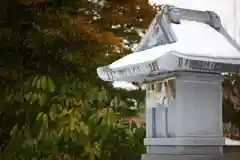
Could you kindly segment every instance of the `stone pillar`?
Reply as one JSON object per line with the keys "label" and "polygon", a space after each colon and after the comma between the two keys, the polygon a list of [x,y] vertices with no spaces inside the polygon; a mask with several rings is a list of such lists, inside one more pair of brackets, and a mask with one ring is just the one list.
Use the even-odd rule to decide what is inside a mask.
{"label": "stone pillar", "polygon": [[[170,95],[168,102],[164,104],[159,99],[163,98],[163,93],[166,94],[163,88],[160,87],[154,90],[148,87],[147,91],[146,104],[147,105],[146,118],[147,136],[144,142],[147,148],[147,153],[142,156],[142,160],[155,160],[159,159],[163,160],[176,159],[193,159],[198,157],[201,159],[214,157],[218,157],[222,155],[222,148],[225,144],[225,140],[222,136],[222,87],[221,82],[224,78],[219,74],[198,73],[190,72],[186,72],[184,73],[180,73],[176,75],[175,79],[168,82],[168,86],[172,89],[166,93]],[[155,99],[151,95],[153,91],[155,94]],[[159,82],[153,82],[156,84]]]}

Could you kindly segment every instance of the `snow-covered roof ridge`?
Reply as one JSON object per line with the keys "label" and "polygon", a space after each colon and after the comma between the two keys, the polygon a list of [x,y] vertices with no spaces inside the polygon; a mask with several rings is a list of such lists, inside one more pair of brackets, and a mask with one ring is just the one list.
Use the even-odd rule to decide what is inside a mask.
{"label": "snow-covered roof ridge", "polygon": [[135,50],[134,52],[137,52],[145,50],[151,48],[155,46],[173,43],[174,42],[176,42],[176,38],[171,28],[171,24],[174,23],[180,23],[181,20],[194,21],[203,23],[207,24],[215,29],[221,30],[219,29],[223,26],[221,26],[221,20],[217,14],[213,12],[209,11],[202,11],[186,9],[182,8],[178,8],[174,6],[170,5],[163,5],[160,11],[155,17],[151,23],[147,31],[147,32],[140,42],[138,46]]}
{"label": "snow-covered roof ridge", "polygon": [[[141,42],[136,52],[128,55],[106,66],[98,68],[97,71],[100,78],[106,81],[146,81],[153,76],[159,76],[179,71],[191,71],[218,72],[216,73],[225,72],[239,72],[240,64],[240,48],[224,31],[219,23],[218,18],[214,13],[181,9],[180,13],[184,13],[183,19],[177,19],[182,17],[178,15],[178,10],[175,7],[174,14],[170,15],[169,10],[165,11],[163,10],[153,21],[147,33]],[[216,22],[209,23],[211,19]],[[210,14],[212,16],[206,16]]]}
{"label": "snow-covered roof ridge", "polygon": [[177,38],[176,42],[169,44],[161,45],[142,51],[133,53],[126,56],[116,61],[109,65],[109,68],[121,68],[124,66],[140,63],[142,63],[153,60],[159,58],[165,54],[171,52],[171,51],[181,57],[189,57],[197,59],[201,59],[206,61],[213,60],[215,61],[220,59],[225,60],[232,60],[227,62],[229,63],[240,64],[240,52],[234,47],[231,44],[224,36],[220,34],[215,30],[206,24],[193,21],[182,20],[180,24],[172,24],[173,30]]}
{"label": "snow-covered roof ridge", "polygon": [[222,25],[220,17],[215,12],[209,11],[204,11],[194,10],[182,8],[178,8],[174,6],[170,5],[163,5],[161,10],[155,17],[151,23],[147,32],[137,47],[134,52],[137,52],[145,50],[151,48],[155,46],[167,44],[172,43],[176,41],[176,37],[175,37],[173,32],[170,27],[171,23],[180,23],[181,20],[194,21],[207,24],[211,27],[215,29],[221,34],[237,48],[240,50],[240,48],[236,41],[232,38],[224,28]]}
{"label": "snow-covered roof ridge", "polygon": [[238,0],[201,0],[197,1],[181,0],[151,0],[148,2],[156,3],[156,5],[169,4],[182,8],[197,10],[201,11],[205,11],[207,10],[216,12],[221,18],[222,23],[223,27],[227,30],[228,34],[240,44],[240,38],[239,34],[240,26],[240,1]]}

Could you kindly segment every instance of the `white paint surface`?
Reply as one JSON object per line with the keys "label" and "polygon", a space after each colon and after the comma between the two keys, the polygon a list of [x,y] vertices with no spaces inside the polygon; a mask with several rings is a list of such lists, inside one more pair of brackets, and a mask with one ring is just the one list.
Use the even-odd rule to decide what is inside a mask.
{"label": "white paint surface", "polygon": [[150,2],[154,2],[158,4],[169,4],[174,5],[174,6],[183,8],[199,10],[204,11],[208,10],[216,12],[221,18],[222,19],[222,23],[224,27],[232,37],[234,39],[240,44],[240,0],[150,0]]}

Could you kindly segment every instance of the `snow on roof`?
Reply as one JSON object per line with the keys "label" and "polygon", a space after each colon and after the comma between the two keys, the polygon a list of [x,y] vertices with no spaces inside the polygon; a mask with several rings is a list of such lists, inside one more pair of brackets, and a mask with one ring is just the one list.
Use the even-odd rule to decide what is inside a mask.
{"label": "snow on roof", "polygon": [[161,57],[169,52],[173,52],[177,54],[181,57],[193,57],[198,58],[202,60],[209,61],[215,59],[230,59],[235,60],[231,63],[240,64],[240,52],[221,34],[208,25],[206,24],[193,21],[182,20],[180,24],[172,24],[172,28],[177,38],[177,42],[170,44],[162,45],[143,51],[130,54],[116,61],[109,65],[109,68],[113,69],[116,68],[122,68],[122,67],[151,61]]}
{"label": "snow on roof", "polygon": [[115,88],[119,88],[129,90],[135,90],[139,89],[139,88],[131,83],[122,81],[115,81],[113,84],[113,85]]}
{"label": "snow on roof", "polygon": [[239,32],[240,30],[240,1],[238,0],[200,0],[196,1],[192,0],[193,1],[187,0],[150,0],[150,2],[154,2],[160,5],[167,4],[169,4],[177,7],[202,11],[213,11],[218,14],[221,18],[223,27],[226,29],[233,39],[237,40],[238,44],[240,44],[240,36]]}
{"label": "snow on roof", "polygon": [[172,24],[172,27],[174,31],[178,40],[174,49],[179,52],[190,55],[199,56],[225,58],[240,58],[240,52],[235,48],[232,45],[224,36],[208,25],[203,23],[196,22],[183,20],[181,24],[180,25],[176,24]]}
{"label": "snow on roof", "polygon": [[228,146],[240,146],[240,141],[236,140],[233,140],[229,138],[225,138],[225,145]]}
{"label": "snow on roof", "polygon": [[167,44],[165,45],[154,47],[150,49],[144,50],[146,51],[137,52],[130,54],[116,61],[109,65],[109,68],[113,69],[116,68],[121,68],[119,67],[130,65],[143,63],[145,62],[154,60],[164,55],[165,53],[170,52],[173,45],[174,44]]}

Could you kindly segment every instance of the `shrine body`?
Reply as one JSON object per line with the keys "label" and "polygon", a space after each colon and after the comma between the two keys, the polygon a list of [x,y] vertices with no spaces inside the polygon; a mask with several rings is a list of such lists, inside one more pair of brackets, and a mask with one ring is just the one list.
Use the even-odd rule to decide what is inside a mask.
{"label": "shrine body", "polygon": [[177,160],[218,158],[223,156],[223,152],[222,148],[225,144],[225,139],[222,134],[222,82],[225,78],[222,73],[238,73],[240,68],[240,48],[236,41],[231,38],[221,24],[221,20],[218,15],[210,11],[202,11],[179,8],[169,5],[164,5],[153,20],[147,32],[134,52],[108,65],[97,68],[98,75],[102,80],[111,82],[118,81],[139,82],[145,84],[146,88],[146,136],[144,143],[147,148],[147,153],[142,156],[142,160],[175,159]]}

